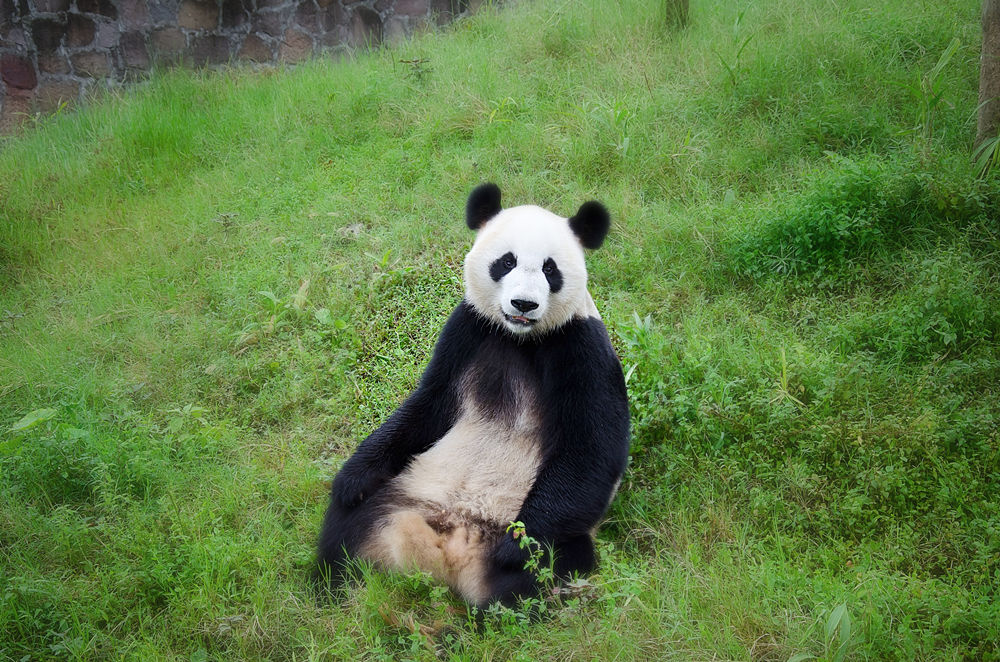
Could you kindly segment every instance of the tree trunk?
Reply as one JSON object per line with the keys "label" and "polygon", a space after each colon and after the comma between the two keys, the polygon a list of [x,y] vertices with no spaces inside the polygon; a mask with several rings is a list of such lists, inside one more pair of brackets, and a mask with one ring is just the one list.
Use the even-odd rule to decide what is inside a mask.
{"label": "tree trunk", "polygon": [[976,147],[983,141],[996,136],[1000,127],[1000,0],[983,0],[982,27],[983,39],[980,66],[979,105],[977,125]]}

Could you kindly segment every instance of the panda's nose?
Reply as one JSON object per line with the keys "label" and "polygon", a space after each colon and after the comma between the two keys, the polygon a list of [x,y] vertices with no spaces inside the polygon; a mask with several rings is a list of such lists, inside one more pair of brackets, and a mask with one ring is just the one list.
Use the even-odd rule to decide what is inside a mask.
{"label": "panda's nose", "polygon": [[538,303],[519,299],[512,299],[511,304],[518,310],[523,313],[526,313],[535,309],[538,307]]}

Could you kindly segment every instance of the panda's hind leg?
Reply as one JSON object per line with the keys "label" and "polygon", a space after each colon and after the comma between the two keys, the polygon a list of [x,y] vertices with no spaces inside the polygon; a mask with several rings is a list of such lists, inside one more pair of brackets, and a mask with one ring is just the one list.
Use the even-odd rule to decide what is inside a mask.
{"label": "panda's hind leg", "polygon": [[485,578],[485,550],[482,532],[477,525],[463,524],[454,528],[446,537],[443,547],[449,577],[446,581],[469,602],[480,602],[487,594]]}
{"label": "panda's hind leg", "polygon": [[336,499],[332,498],[326,513],[318,542],[317,563],[314,575],[314,582],[317,588],[331,590],[339,588],[343,583],[347,575],[351,558],[357,556],[377,521],[380,508],[374,499],[350,508],[345,508]]}
{"label": "panda's hind leg", "polygon": [[422,510],[404,509],[395,512],[388,516],[379,532],[362,551],[362,555],[385,565],[405,571],[417,570],[427,572],[437,579],[449,585],[467,600],[477,603],[485,594],[482,534],[476,526],[460,523],[431,526]]}
{"label": "panda's hind leg", "polygon": [[378,535],[366,549],[364,554],[388,566],[403,570],[418,570],[427,572],[440,579],[445,571],[445,561],[439,534],[428,525],[421,513],[415,510],[401,510],[393,513],[387,519]]}

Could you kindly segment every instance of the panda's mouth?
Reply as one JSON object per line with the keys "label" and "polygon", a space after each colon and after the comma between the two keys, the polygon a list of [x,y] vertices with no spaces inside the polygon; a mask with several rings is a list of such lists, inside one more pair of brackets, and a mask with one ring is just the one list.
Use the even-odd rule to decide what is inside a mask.
{"label": "panda's mouth", "polygon": [[510,315],[504,312],[504,317],[509,323],[526,328],[528,328],[536,324],[537,320],[532,319],[519,315]]}

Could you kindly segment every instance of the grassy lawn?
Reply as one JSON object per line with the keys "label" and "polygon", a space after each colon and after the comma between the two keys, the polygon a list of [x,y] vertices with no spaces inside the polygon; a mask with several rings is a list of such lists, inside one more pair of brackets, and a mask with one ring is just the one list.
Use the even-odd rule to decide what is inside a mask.
{"label": "grassy lawn", "polygon": [[[39,124],[0,145],[0,659],[726,660],[1000,659],[1000,172],[979,175],[971,162],[980,42],[978,1],[693,2],[687,29],[667,28],[659,2],[521,0],[379,52],[267,71],[163,72],[147,84]],[[568,216],[586,199],[600,198],[613,213],[612,235],[589,259],[592,291],[628,373],[633,430],[631,466],[598,540],[602,568],[572,595],[548,603],[539,623],[500,609],[477,621],[457,598],[425,578],[371,572],[338,603],[317,602],[306,583],[330,483],[341,461],[413,388],[440,328],[462,293],[461,261],[473,238],[462,220],[465,196],[483,180],[500,183],[507,204],[537,203]]]}

